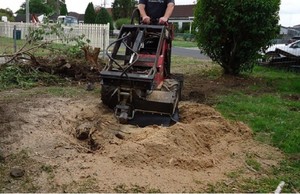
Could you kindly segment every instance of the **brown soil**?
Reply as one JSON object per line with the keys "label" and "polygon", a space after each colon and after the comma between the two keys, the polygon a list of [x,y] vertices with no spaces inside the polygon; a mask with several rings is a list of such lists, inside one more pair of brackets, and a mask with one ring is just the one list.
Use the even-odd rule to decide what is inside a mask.
{"label": "brown soil", "polygon": [[[255,178],[265,176],[263,172],[279,162],[282,157],[281,153],[275,148],[259,143],[253,140],[251,129],[241,122],[229,122],[210,106],[189,101],[181,101],[180,108],[181,121],[171,127],[151,126],[140,128],[135,126],[118,124],[113,115],[112,111],[103,106],[100,100],[92,94],[87,94],[81,99],[43,96],[18,100],[0,100],[0,154],[4,161],[0,161],[1,177],[1,192],[137,192],[199,192],[208,191],[208,185],[220,182],[231,184],[230,174],[238,172],[239,177],[248,178]],[[18,179],[10,178],[9,171],[15,166],[21,166],[25,171],[25,176]],[[246,163],[250,159],[257,161],[263,170],[259,172]],[[209,93],[214,85],[214,90],[218,90],[215,83],[211,83],[210,88],[208,82],[201,88],[209,88],[203,94]],[[83,131],[87,133],[86,137],[82,136],[81,140],[76,139]],[[184,90],[185,98],[194,91]],[[13,90],[14,95],[21,95],[21,91]],[[1,92],[0,96],[5,96],[8,92]],[[224,80],[220,85],[223,91]]]}
{"label": "brown soil", "polygon": [[[267,176],[263,174],[282,159],[282,155],[277,149],[254,141],[251,129],[241,122],[230,122],[225,119],[215,110],[208,105],[214,104],[214,96],[227,92],[235,88],[246,88],[261,81],[247,78],[222,77],[214,81],[189,75],[185,77],[183,99],[179,106],[181,119],[176,125],[165,127],[155,125],[142,128],[130,125],[124,125],[118,124],[111,110],[105,107],[93,92],[84,94],[79,98],[69,98],[40,95],[33,97],[29,95],[24,95],[24,90],[0,91],[0,192],[203,192],[208,191],[209,185],[219,182],[229,185],[241,178],[257,178]],[[39,59],[38,68],[44,71],[59,74],[65,77],[97,83],[99,78],[98,73],[102,65],[93,67],[83,66],[81,62],[70,62],[58,59],[52,63]],[[10,177],[11,168],[25,170],[25,175],[19,179]],[[260,165],[260,171],[248,163],[249,159]],[[32,93],[39,93],[35,88]]]}

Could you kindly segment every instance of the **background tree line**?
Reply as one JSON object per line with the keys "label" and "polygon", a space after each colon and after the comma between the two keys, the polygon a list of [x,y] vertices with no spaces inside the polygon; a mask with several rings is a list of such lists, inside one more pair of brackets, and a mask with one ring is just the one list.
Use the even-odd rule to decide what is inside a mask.
{"label": "background tree line", "polygon": [[14,16],[12,10],[11,10],[8,8],[4,9],[0,9],[0,18],[1,20],[2,16],[6,16],[9,22],[10,21],[14,21]]}
{"label": "background tree line", "polygon": [[110,29],[112,30],[114,27],[113,20],[116,21],[123,18],[130,18],[132,13],[135,8],[137,4],[137,0],[115,0],[112,4],[112,16],[109,14],[106,8],[102,7],[98,9],[95,9],[95,7],[92,2],[89,3],[85,11],[84,19],[84,23],[91,24],[105,24],[110,23]]}
{"label": "background tree line", "polygon": [[[112,15],[108,13],[107,9],[103,7],[95,7],[92,2],[89,3],[85,11],[84,19],[84,23],[89,24],[105,24],[110,23],[110,29],[112,30],[114,25],[113,24],[113,20],[119,20],[117,19],[127,18],[127,22],[131,16],[132,12],[137,4],[137,0],[115,0],[112,4]],[[67,7],[64,0],[29,0],[29,11],[30,13],[50,15],[67,15],[68,13]],[[8,9],[0,9],[0,16],[7,16],[9,21],[14,21],[12,11]],[[26,14],[26,2],[24,2],[20,5],[20,9],[15,14]]]}
{"label": "background tree line", "polygon": [[[270,44],[270,41],[278,35],[279,31],[279,10],[280,0],[198,0],[194,12],[194,23],[193,27],[197,42],[200,49],[223,68],[225,74],[237,75],[244,71],[251,71],[259,56],[258,54],[260,50]],[[129,21],[132,13],[137,4],[137,0],[115,0],[112,4],[112,12],[110,15],[105,7],[96,8],[91,1],[85,10],[84,23],[91,24],[105,24],[110,23],[110,29],[113,30],[113,19],[118,26]],[[47,0],[47,4],[44,0],[30,0],[30,13],[43,13],[47,15],[54,13],[67,14],[67,10],[64,0],[60,4],[58,0]],[[13,15],[10,9],[0,9],[0,15],[8,16],[9,20],[13,20]],[[25,13],[25,1],[21,6],[17,13]]]}
{"label": "background tree line", "polygon": [[[67,7],[65,3],[65,0],[30,0],[29,3],[29,11],[30,13],[39,14],[51,15],[55,14],[60,15],[67,15],[68,11],[67,12]],[[20,5],[20,9],[15,13],[19,14],[25,14],[26,10],[26,2],[25,2]]]}

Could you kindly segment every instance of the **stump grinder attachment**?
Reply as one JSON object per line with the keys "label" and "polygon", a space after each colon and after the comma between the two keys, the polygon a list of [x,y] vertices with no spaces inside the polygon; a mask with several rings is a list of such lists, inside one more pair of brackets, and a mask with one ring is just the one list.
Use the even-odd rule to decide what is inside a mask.
{"label": "stump grinder attachment", "polygon": [[[178,74],[174,75],[170,73],[171,53],[171,48],[173,36],[173,30],[171,25],[138,25],[130,24],[128,25],[123,25],[118,36],[117,40],[110,44],[106,51],[109,61],[100,73],[101,80],[101,99],[103,103],[114,110],[114,113],[120,123],[125,124],[127,123],[141,126],[145,126],[150,124],[169,125],[173,122],[178,121],[178,103],[180,99],[183,80],[183,76]],[[112,53],[107,52],[113,45]]]}

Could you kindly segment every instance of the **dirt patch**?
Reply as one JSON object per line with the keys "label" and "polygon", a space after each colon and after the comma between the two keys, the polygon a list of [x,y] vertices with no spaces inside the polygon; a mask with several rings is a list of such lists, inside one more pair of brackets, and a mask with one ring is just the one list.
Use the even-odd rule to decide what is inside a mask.
{"label": "dirt patch", "polygon": [[[149,192],[153,191],[168,192],[193,192],[206,191],[207,185],[219,181],[229,181],[228,173],[239,171],[243,177],[256,177],[262,175],[246,163],[250,156],[265,169],[277,164],[282,156],[278,150],[269,146],[253,141],[251,131],[245,124],[238,122],[232,123],[224,119],[217,111],[206,105],[184,101],[180,103],[180,108],[181,121],[171,127],[151,126],[140,128],[135,126],[118,124],[111,111],[101,104],[100,99],[92,95],[88,95],[81,99],[50,97],[40,97],[17,102],[0,103],[0,123],[1,145],[0,152],[5,161],[1,164],[3,168],[1,187],[1,192],[100,192],[131,191]],[[9,169],[13,168],[16,163],[16,154],[25,152],[28,157],[21,157],[19,164],[25,169],[25,176],[17,181],[9,176]],[[30,189],[19,182],[26,179],[31,185]],[[84,131],[86,136],[81,140],[77,139],[79,133]],[[125,190],[128,188],[135,188],[136,190]]]}
{"label": "dirt patch", "polygon": [[[235,91],[241,90],[247,93],[254,95],[265,93],[272,92],[272,88],[268,87],[266,82],[258,78],[253,78],[245,76],[236,76],[224,75],[214,79],[198,76],[200,75],[184,75],[184,82],[183,93],[182,95],[184,100],[189,101],[210,105],[217,103],[215,97],[220,95],[224,95],[229,93]],[[257,86],[261,86],[259,90],[250,89]]]}

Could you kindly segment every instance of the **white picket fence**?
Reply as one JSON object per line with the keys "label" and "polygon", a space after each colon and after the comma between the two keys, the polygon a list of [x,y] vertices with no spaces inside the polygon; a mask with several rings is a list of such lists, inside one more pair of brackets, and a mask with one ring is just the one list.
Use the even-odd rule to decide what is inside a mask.
{"label": "white picket fence", "polygon": [[[77,36],[84,34],[84,39],[89,39],[90,41],[89,45],[93,47],[99,47],[102,51],[106,49],[109,44],[109,24],[77,24],[79,25],[65,26],[61,26],[64,28],[64,32],[68,37],[72,37]],[[16,27],[16,38],[25,39],[28,34],[29,30],[29,28],[37,28],[41,27],[41,24],[26,23],[6,22],[0,22],[0,37],[6,37],[13,38],[14,36],[14,27]],[[44,36],[44,40],[53,40],[56,42],[60,42],[59,37],[55,36],[57,35],[51,34],[53,35],[46,35]]]}

